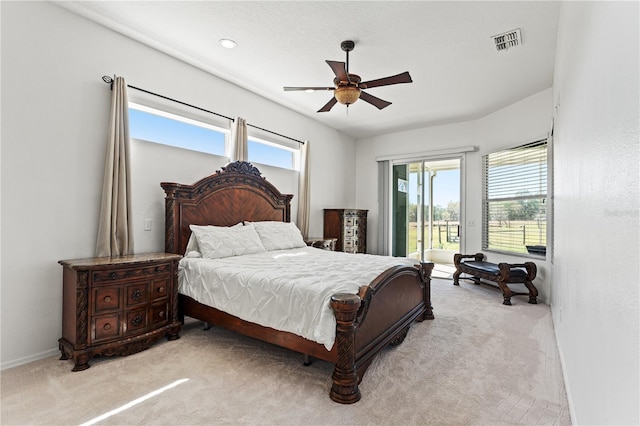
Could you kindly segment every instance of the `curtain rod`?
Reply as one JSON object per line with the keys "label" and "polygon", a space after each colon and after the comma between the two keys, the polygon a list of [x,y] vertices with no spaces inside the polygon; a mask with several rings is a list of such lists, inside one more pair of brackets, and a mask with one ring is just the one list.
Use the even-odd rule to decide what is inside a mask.
{"label": "curtain rod", "polygon": [[[134,86],[127,84],[127,87],[155,96],[174,102],[208,113],[230,120],[235,122],[235,119],[200,107],[187,103],[159,94]],[[247,123],[246,125],[250,127],[270,133],[284,138],[304,145],[305,142],[270,130],[266,129]],[[108,84],[113,85],[114,80],[112,77],[104,75],[102,78],[103,81]]]}

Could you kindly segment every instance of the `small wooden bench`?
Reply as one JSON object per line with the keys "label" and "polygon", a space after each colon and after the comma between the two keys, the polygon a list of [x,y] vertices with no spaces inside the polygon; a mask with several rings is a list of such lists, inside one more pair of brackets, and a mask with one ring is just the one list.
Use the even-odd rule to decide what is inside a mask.
{"label": "small wooden bench", "polygon": [[[537,299],[538,291],[532,282],[535,278],[537,273],[537,268],[534,262],[526,262],[522,264],[517,264],[501,263],[497,264],[484,261],[484,254],[478,253],[471,255],[466,255],[458,253],[454,255],[454,263],[456,267],[456,271],[453,275],[453,281],[454,285],[459,285],[459,278],[462,273],[472,275],[469,279],[473,280],[476,284],[482,284],[481,279],[497,283],[497,286],[502,290],[504,299],[502,304],[511,305],[511,295],[529,295],[529,303],[533,304],[537,304]],[[516,292],[510,289],[507,284],[517,284],[525,284],[529,293]]]}

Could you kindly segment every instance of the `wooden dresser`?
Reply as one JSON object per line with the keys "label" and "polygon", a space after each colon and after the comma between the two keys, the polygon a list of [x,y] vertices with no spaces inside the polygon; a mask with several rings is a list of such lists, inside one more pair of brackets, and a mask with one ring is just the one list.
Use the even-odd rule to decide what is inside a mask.
{"label": "wooden dresser", "polygon": [[324,209],[324,238],[337,238],[335,250],[340,251],[354,253],[366,253],[367,217],[368,210],[352,209]]}
{"label": "wooden dresser", "polygon": [[166,334],[169,340],[178,339],[181,325],[178,321],[177,308],[177,268],[181,255],[160,253],[68,260],[58,262],[63,266],[63,313],[62,336],[59,340],[59,347],[62,354],[61,359],[73,359],[75,363],[73,371],[81,371],[89,368],[89,361],[95,355],[127,355],[147,349],[153,342]]}

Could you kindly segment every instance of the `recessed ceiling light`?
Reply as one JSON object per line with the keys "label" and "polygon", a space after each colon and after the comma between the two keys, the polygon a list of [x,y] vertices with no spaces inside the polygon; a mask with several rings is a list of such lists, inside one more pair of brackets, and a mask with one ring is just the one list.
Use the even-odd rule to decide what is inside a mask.
{"label": "recessed ceiling light", "polygon": [[238,44],[234,41],[230,39],[220,39],[219,41],[220,45],[226,48],[231,49],[235,48],[237,45]]}

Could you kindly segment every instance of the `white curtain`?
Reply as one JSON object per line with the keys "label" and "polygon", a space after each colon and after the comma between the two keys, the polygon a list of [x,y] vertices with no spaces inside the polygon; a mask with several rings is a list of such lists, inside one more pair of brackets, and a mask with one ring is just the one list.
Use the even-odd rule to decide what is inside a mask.
{"label": "white curtain", "polygon": [[304,141],[301,147],[300,158],[300,167],[298,187],[298,202],[297,225],[305,239],[309,237],[310,196],[310,178],[309,155],[309,141]]}
{"label": "white curtain", "polygon": [[134,253],[131,204],[130,161],[130,151],[128,109],[127,86],[123,77],[116,77],[112,86],[112,101],[104,176],[99,224],[96,248],[96,257],[125,255]]}
{"label": "white curtain", "polygon": [[248,142],[246,120],[240,117],[236,117],[232,128],[231,139],[232,146],[231,149],[231,162],[238,161],[248,161]]}
{"label": "white curtain", "polygon": [[389,216],[391,199],[390,201],[390,189],[389,185],[390,179],[390,161],[386,160],[387,161],[378,161],[378,239],[377,255],[390,255],[389,244],[390,233],[389,226],[390,220]]}

